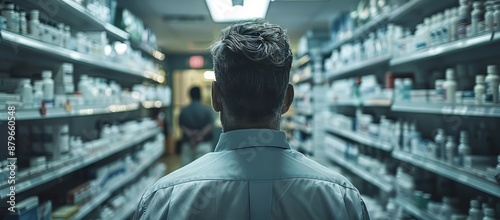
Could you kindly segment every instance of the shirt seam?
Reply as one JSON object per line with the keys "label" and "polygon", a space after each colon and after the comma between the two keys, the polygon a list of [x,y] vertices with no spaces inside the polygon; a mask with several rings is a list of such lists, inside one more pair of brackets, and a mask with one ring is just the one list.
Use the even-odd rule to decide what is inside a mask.
{"label": "shirt seam", "polygon": [[157,191],[162,190],[173,187],[183,184],[194,182],[209,181],[219,181],[223,180],[230,181],[249,181],[247,182],[256,181],[275,181],[282,180],[297,179],[301,179],[319,181],[330,183],[337,185],[343,188],[352,190],[356,192],[358,192],[356,188],[344,185],[337,182],[333,182],[333,181],[316,178],[304,177],[288,177],[290,178],[269,179],[261,179],[245,180],[225,179],[213,179],[209,178],[205,179],[200,179],[184,181],[175,184],[171,184],[159,187],[153,191],[151,192],[149,197],[157,192]]}

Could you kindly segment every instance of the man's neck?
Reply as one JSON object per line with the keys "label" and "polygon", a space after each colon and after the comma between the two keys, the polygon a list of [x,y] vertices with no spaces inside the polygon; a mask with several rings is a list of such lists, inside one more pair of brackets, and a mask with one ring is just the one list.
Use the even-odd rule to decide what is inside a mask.
{"label": "man's neck", "polygon": [[226,132],[235,130],[250,129],[263,129],[280,130],[280,124],[279,120],[275,122],[258,122],[260,123],[245,121],[247,120],[231,120],[230,122],[226,121],[226,123],[222,123],[223,131]]}

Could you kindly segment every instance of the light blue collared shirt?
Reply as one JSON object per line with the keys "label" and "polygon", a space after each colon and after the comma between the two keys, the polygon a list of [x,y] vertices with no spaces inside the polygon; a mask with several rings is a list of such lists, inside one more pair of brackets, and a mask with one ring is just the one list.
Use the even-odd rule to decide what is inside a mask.
{"label": "light blue collared shirt", "polygon": [[259,220],[278,219],[337,219],[341,220],[352,219],[369,219],[364,203],[358,191],[346,178],[306,157],[302,154],[291,149],[287,142],[285,133],[280,131],[265,129],[246,129],[232,131],[221,134],[215,152],[208,154],[181,168],[157,181],[155,185],[144,193],[136,211],[134,219],[239,219]]}

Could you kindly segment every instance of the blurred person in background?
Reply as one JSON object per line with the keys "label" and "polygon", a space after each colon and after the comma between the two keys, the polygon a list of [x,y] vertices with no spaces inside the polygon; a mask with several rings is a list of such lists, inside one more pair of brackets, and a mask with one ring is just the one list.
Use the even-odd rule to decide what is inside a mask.
{"label": "blurred person in background", "polygon": [[357,189],[343,176],[321,165],[298,152],[291,149],[284,132],[279,131],[281,115],[287,112],[292,103],[294,95],[293,86],[288,82],[292,61],[292,55],[288,37],[282,27],[260,20],[253,20],[236,23],[222,30],[219,38],[212,46],[211,51],[213,58],[216,81],[212,83],[212,107],[220,114],[223,131],[214,152],[206,155],[162,178],[142,196],[136,212],[134,219],[215,219],[262,220],[277,219],[296,220],[313,219],[322,220],[327,219],[348,220],[369,219],[365,205]]}
{"label": "blurred person in background", "polygon": [[194,87],[190,89],[191,103],[182,109],[179,118],[179,125],[182,131],[181,163],[182,166],[186,165],[191,162],[207,153],[213,151],[212,140],[213,121],[212,110],[207,106],[200,102],[201,98],[201,89],[198,87]]}

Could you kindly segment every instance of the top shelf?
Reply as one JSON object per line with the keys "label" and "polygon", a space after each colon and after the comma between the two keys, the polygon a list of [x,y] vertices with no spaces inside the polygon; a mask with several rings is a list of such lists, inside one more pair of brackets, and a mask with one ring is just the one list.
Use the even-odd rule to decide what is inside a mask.
{"label": "top shelf", "polygon": [[452,54],[468,53],[469,55],[470,50],[477,48],[483,48],[485,49],[491,46],[491,44],[500,42],[500,31],[497,31],[490,34],[484,34],[477,36],[461,40],[451,42],[434,47],[429,48],[424,50],[415,52],[407,55],[395,56],[390,61],[390,66],[398,66],[441,57]]}
{"label": "top shelf", "polygon": [[37,54],[37,58],[41,58],[43,54],[43,58],[49,57],[53,60],[64,62],[70,62],[83,67],[103,69],[107,71],[106,73],[111,75],[116,74],[126,76],[132,76],[150,79],[157,81],[161,81],[161,77],[159,74],[148,71],[144,71],[136,69],[132,69],[126,66],[112,61],[104,60],[99,57],[93,56],[64,48],[43,42],[21,35],[4,30],[0,30],[0,45],[4,44],[6,46],[16,45],[25,50]]}
{"label": "top shelf", "polygon": [[95,16],[88,12],[88,10],[83,6],[72,0],[54,0],[50,1],[14,1],[23,8],[36,9],[40,10],[40,13],[46,15],[51,18],[64,23],[70,25],[72,29],[79,31],[106,31],[109,37],[114,40],[125,41],[129,39],[129,34],[111,24],[100,20]]}
{"label": "top shelf", "polygon": [[374,29],[389,18],[390,13],[382,13],[378,15],[373,19],[357,28],[353,31],[352,36],[343,40],[335,42],[332,42],[327,45],[322,52],[325,56],[329,54],[334,50],[339,48],[343,45],[347,43],[351,42],[366,36],[367,32],[368,32]]}
{"label": "top shelf", "polygon": [[[457,6],[458,1],[454,0],[441,0],[437,1],[433,0],[411,0],[406,3],[395,9],[390,13],[389,20],[392,23],[412,27],[421,22],[424,18],[444,9],[454,6]],[[432,7],[430,8],[430,4]]]}
{"label": "top shelf", "polygon": [[[332,42],[327,45],[322,52],[323,54],[328,55],[334,50],[339,48],[345,44],[359,39],[365,37],[368,32],[372,31],[386,21],[407,26],[413,26],[422,21],[424,17],[431,15],[431,14],[450,6],[457,2],[454,0],[442,0],[438,1],[432,0],[411,0],[395,9],[388,12],[383,12],[364,24],[354,30],[351,37],[345,39],[337,42]],[[433,10],[429,10],[429,5],[432,5]]]}

